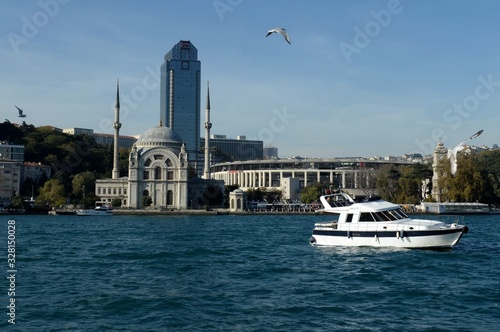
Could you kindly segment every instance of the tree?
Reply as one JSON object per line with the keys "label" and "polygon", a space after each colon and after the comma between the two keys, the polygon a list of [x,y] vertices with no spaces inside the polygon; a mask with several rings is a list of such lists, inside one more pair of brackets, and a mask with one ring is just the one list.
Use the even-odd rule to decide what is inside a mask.
{"label": "tree", "polygon": [[224,200],[224,194],[220,187],[210,184],[205,188],[203,195],[204,206],[208,207],[213,206],[220,206],[223,204]]}
{"label": "tree", "polygon": [[224,204],[225,207],[229,207],[229,197],[230,192],[231,192],[239,188],[239,186],[237,185],[226,185],[225,187]]}
{"label": "tree", "polygon": [[396,200],[400,194],[399,179],[401,176],[401,174],[397,167],[390,165],[384,165],[379,171],[377,179],[377,187],[379,195],[384,199],[390,201],[396,201]]}
{"label": "tree", "polygon": [[489,200],[486,180],[488,176],[484,170],[479,166],[477,164],[478,155],[464,155],[460,154],[457,161],[459,165],[455,177],[449,177],[444,181],[445,187],[445,197],[447,201],[458,202],[484,202]]}
{"label": "tree", "polygon": [[95,182],[96,178],[94,173],[89,171],[85,171],[75,175],[72,181],[72,192],[74,196],[82,198],[86,195],[95,196],[94,191],[95,193]]}
{"label": "tree", "polygon": [[150,196],[143,196],[143,206],[145,207],[149,207],[152,203],[152,197]]}
{"label": "tree", "polygon": [[111,202],[112,207],[121,207],[122,203],[122,200],[119,198],[113,198]]}
{"label": "tree", "polygon": [[51,179],[46,182],[41,189],[39,195],[36,200],[36,204],[44,206],[48,205],[52,207],[63,205],[66,203],[65,193],[63,185],[56,179]]}
{"label": "tree", "polygon": [[247,195],[248,201],[265,201],[270,202],[279,201],[281,200],[282,192],[279,190],[262,187],[263,188],[251,189],[247,190]]}
{"label": "tree", "polygon": [[304,187],[301,194],[301,202],[308,204],[318,201],[321,194],[321,188],[319,184],[315,184],[311,186]]}

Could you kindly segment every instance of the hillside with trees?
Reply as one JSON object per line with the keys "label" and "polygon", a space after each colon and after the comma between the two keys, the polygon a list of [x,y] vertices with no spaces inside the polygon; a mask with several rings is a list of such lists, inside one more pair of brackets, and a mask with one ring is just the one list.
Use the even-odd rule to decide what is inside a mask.
{"label": "hillside with trees", "polygon": [[[113,147],[98,144],[92,136],[86,135],[71,135],[58,131],[51,127],[40,127],[36,128],[32,125],[28,125],[24,122],[18,127],[7,121],[0,123],[0,141],[7,141],[12,144],[25,145],[25,161],[42,163],[51,167],[52,173],[51,179],[41,179],[37,182],[29,179],[22,185],[20,195],[30,197],[33,188],[38,199],[37,204],[55,206],[67,203],[67,197],[73,203],[80,202],[85,198],[85,205],[93,205],[95,188],[95,179],[110,177],[113,164]],[[123,177],[128,174],[128,149],[120,149],[120,173]]]}

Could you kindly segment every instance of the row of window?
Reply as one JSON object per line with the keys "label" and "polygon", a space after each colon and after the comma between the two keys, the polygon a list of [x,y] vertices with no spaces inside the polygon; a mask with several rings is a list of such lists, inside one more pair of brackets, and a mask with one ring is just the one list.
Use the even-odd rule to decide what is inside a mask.
{"label": "row of window", "polygon": [[121,187],[119,188],[110,188],[112,187],[104,188],[98,187],[97,190],[97,195],[122,195],[122,191],[123,193],[123,195],[127,195],[127,188],[123,188],[123,192]]}
{"label": "row of window", "polygon": [[[156,167],[154,170],[154,171],[147,170],[143,171],[143,179],[146,180],[162,180],[162,168],[160,167]],[[174,178],[174,172],[172,171],[167,171],[167,180],[173,180]],[[152,179],[151,177],[152,175]]]}
{"label": "row of window", "polygon": [[[173,192],[172,190],[168,190],[166,194],[166,205],[173,205]],[[150,194],[148,190],[144,190],[143,192],[143,196],[146,197],[150,195]]]}
{"label": "row of window", "polygon": [[[366,212],[360,214],[359,222],[384,222],[404,219],[409,217],[400,209],[392,209],[392,210],[373,212]],[[347,214],[346,222],[352,222],[353,214]]]}

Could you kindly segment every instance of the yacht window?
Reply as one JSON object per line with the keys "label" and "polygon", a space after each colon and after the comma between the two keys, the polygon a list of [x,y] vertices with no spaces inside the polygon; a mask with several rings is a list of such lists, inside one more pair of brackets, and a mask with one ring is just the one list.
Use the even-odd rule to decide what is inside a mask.
{"label": "yacht window", "polygon": [[401,218],[408,218],[408,216],[405,212],[400,209],[398,209],[398,213],[403,217]]}
{"label": "yacht window", "polygon": [[352,222],[353,214],[347,214],[346,219],[346,223],[348,223]]}
{"label": "yacht window", "polygon": [[392,215],[390,211],[381,211],[383,212],[379,212],[381,213],[390,221],[397,220],[397,219],[393,214]]}
{"label": "yacht window", "polygon": [[386,221],[390,221],[390,220],[384,213],[380,212],[374,212],[373,215],[375,220],[378,221],[382,222]]}
{"label": "yacht window", "polygon": [[372,216],[371,213],[362,213],[361,212],[359,221],[362,222],[371,222],[375,221]]}
{"label": "yacht window", "polygon": [[395,219],[392,220],[397,220],[407,218],[407,216],[399,209],[392,209],[394,210],[385,211],[389,214]]}

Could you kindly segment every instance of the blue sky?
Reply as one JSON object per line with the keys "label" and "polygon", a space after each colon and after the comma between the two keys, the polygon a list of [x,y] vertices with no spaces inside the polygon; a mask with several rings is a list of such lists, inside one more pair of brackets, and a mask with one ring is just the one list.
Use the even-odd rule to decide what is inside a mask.
{"label": "blue sky", "polygon": [[[416,152],[428,155],[440,140],[449,148],[483,128],[485,133],[470,143],[476,145],[499,145],[500,63],[500,1],[409,0],[357,1],[216,0],[148,1],[45,0],[35,1],[3,1],[0,17],[0,119],[20,123],[14,104],[23,109],[27,115],[25,121],[36,126],[53,125],[62,128],[80,127],[91,128],[100,133],[111,133],[116,82],[119,78],[122,100],[121,135],[135,135],[157,125],[159,118],[159,67],[166,52],[180,40],[190,40],[197,48],[202,67],[202,122],[204,118],[206,82],[210,80],[212,133],[234,138],[241,135],[278,147],[280,157],[300,156],[307,157],[387,156]],[[286,27],[292,40],[291,46],[279,35],[264,36],[273,27]]]}

